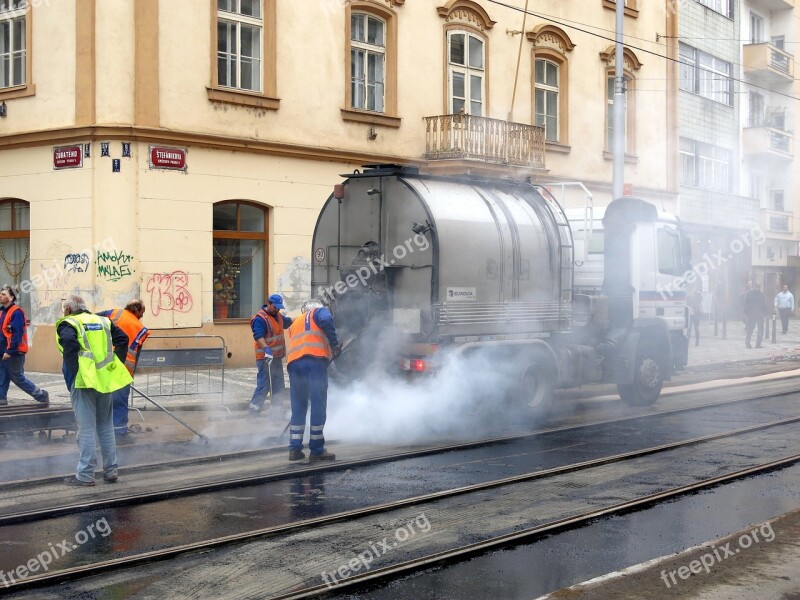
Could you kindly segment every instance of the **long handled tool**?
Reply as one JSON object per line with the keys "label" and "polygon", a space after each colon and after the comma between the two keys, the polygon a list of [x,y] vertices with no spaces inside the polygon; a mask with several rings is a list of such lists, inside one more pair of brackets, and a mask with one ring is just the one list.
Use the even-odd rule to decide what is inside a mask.
{"label": "long handled tool", "polygon": [[177,417],[168,410],[147,395],[140,391],[135,386],[131,385],[132,390],[152,403],[158,408],[163,411],[175,420],[198,436],[207,446],[210,442],[208,437],[198,432],[182,420]]}

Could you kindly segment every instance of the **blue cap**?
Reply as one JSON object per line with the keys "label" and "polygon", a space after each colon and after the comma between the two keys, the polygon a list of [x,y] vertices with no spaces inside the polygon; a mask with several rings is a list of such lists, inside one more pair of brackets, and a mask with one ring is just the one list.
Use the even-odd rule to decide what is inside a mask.
{"label": "blue cap", "polygon": [[284,309],[283,300],[281,296],[277,294],[272,294],[274,295],[269,296],[268,301],[272,304],[279,310]]}

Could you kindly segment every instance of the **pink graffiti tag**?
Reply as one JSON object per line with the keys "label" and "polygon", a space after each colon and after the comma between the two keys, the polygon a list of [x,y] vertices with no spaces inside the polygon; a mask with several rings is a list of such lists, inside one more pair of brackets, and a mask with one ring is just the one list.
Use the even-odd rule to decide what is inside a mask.
{"label": "pink graffiti tag", "polygon": [[193,299],[188,289],[189,277],[184,271],[176,271],[171,273],[162,273],[152,274],[147,281],[146,291],[150,292],[150,309],[154,317],[163,311],[189,312],[193,305]]}

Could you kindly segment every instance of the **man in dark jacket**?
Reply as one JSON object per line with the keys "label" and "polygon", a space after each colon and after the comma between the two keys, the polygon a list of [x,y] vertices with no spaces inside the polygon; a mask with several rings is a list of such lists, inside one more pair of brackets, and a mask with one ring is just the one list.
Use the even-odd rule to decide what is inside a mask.
{"label": "man in dark jacket", "polygon": [[11,382],[45,406],[49,405],[49,396],[47,391],[38,387],[24,375],[25,356],[28,349],[25,314],[23,310],[15,304],[16,293],[11,286],[6,285],[0,288],[0,329],[2,333],[0,337],[0,355],[2,359],[0,363],[0,406],[7,405],[7,393]]}
{"label": "man in dark jacket", "polygon": [[767,308],[765,297],[758,284],[754,284],[752,288],[745,294],[744,301],[744,310],[746,325],[746,347],[751,349],[751,337],[754,328],[757,328],[757,335],[756,348],[762,348],[761,344],[763,337],[764,322]]}

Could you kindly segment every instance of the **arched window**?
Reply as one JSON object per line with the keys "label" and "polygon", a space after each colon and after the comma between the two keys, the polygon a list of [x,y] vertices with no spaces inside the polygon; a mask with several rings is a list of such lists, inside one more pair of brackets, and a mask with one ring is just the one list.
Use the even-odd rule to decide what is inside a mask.
{"label": "arched window", "polygon": [[575,46],[565,31],[549,23],[536,25],[526,36],[533,44],[534,75],[533,80],[533,121],[535,125],[545,128],[545,136],[548,143],[568,144],[568,85],[569,81],[568,70],[568,55]]}
{"label": "arched window", "polygon": [[[19,292],[23,282],[30,279],[30,230],[29,203],[18,199],[7,199],[0,201],[0,285],[15,284]],[[31,308],[30,294],[20,292],[17,299],[17,304],[21,306],[29,317]]]}
{"label": "arched window", "polygon": [[475,116],[483,116],[485,112],[485,48],[484,39],[468,31],[456,30],[447,31],[447,39],[449,106],[450,114],[457,114],[461,112]]}
{"label": "arched window", "polygon": [[[623,49],[625,96],[624,97],[624,126],[625,154],[630,155],[636,154],[636,96],[635,92],[636,86],[635,72],[641,68],[642,64],[634,53],[628,47]],[[607,65],[606,72],[606,148],[610,151],[612,150],[613,128],[613,112],[615,81],[615,46],[609,46],[605,51],[600,53],[601,60]]]}
{"label": "arched window", "polygon": [[214,320],[250,318],[263,303],[266,296],[267,264],[268,213],[266,209],[256,204],[235,200],[216,203],[213,209],[213,280]]}

